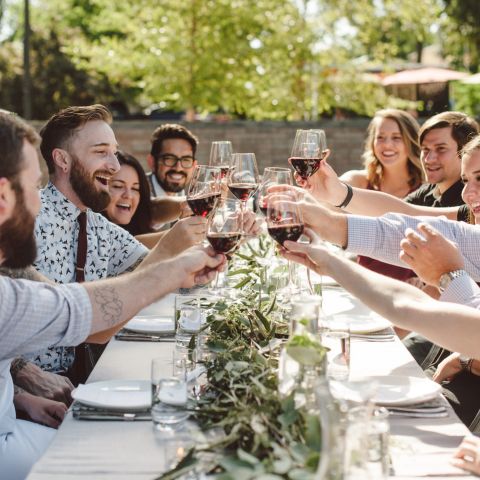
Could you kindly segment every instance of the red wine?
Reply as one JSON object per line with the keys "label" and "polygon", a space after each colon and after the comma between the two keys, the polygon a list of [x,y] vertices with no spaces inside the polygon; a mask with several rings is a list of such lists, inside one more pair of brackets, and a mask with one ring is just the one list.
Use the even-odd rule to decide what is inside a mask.
{"label": "red wine", "polygon": [[257,184],[245,183],[236,183],[228,185],[230,190],[239,200],[243,201],[247,201],[257,188]]}
{"label": "red wine", "polygon": [[187,202],[194,215],[205,217],[212,211],[215,206],[217,201],[220,197],[220,192],[216,193],[205,194],[194,197],[187,198]]}
{"label": "red wine", "polygon": [[289,162],[299,175],[304,179],[306,179],[312,175],[318,170],[320,166],[321,158],[308,158],[296,157],[292,157],[288,159]]}
{"label": "red wine", "polygon": [[287,224],[285,225],[274,226],[268,227],[268,232],[272,238],[282,245],[287,240],[293,241],[297,241],[302,234],[304,229],[304,224]]}
{"label": "red wine", "polygon": [[219,253],[226,253],[230,252],[236,248],[241,237],[241,233],[236,232],[234,233],[211,233],[207,234],[207,238],[214,250]]}
{"label": "red wine", "polygon": [[265,205],[259,205],[259,209],[264,216],[266,217],[267,215],[267,206]]}

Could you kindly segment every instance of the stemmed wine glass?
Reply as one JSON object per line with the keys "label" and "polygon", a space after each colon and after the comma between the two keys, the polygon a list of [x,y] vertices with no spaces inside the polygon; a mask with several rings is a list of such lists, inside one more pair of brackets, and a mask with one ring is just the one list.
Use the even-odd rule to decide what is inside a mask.
{"label": "stemmed wine glass", "polygon": [[206,218],[215,207],[221,195],[221,171],[219,167],[215,167],[199,165],[195,168],[187,193],[187,202],[194,215],[198,215]]}
{"label": "stemmed wine glass", "polygon": [[266,216],[267,212],[267,204],[266,199],[268,195],[268,189],[275,185],[292,185],[293,183],[290,169],[281,167],[266,167],[263,174],[261,183],[259,188],[258,207],[262,213]]}
{"label": "stemmed wine glass", "polygon": [[325,131],[318,129],[311,129],[309,130],[297,130],[290,158],[288,160],[291,165],[303,180],[307,179],[319,169],[321,160],[325,157],[327,147]]}
{"label": "stemmed wine glass", "polygon": [[211,166],[220,167],[221,171],[221,176],[222,180],[228,178],[228,174],[230,170],[231,161],[233,153],[232,144],[230,141],[213,141],[211,145],[209,164]]}
{"label": "stemmed wine glass", "polygon": [[232,157],[231,168],[227,181],[228,187],[233,195],[238,198],[241,202],[242,223],[247,202],[257,189],[259,182],[259,178],[257,165],[255,155],[254,153],[235,153]]}
{"label": "stemmed wine glass", "polygon": [[[327,148],[326,136],[324,130],[318,129],[301,130],[297,130],[291,155],[288,161],[302,179],[306,180],[319,169],[321,160],[325,157]],[[311,295],[314,291],[311,281],[310,271],[307,267],[307,279]]]}
{"label": "stemmed wine glass", "polygon": [[[235,199],[224,199],[221,203],[214,211],[209,220],[207,228],[207,239],[210,244],[217,253],[231,254],[237,247],[242,237],[242,223],[241,202]],[[213,292],[218,292],[218,273],[217,271]]]}
{"label": "stemmed wine glass", "polygon": [[[303,218],[300,209],[293,199],[286,196],[279,195],[278,198],[271,198],[268,203],[266,220],[267,222],[267,230],[271,237],[281,245],[287,240],[296,241],[300,238],[304,230]],[[294,285],[291,272],[290,262],[288,262],[289,284],[287,288],[291,294],[294,289]]]}

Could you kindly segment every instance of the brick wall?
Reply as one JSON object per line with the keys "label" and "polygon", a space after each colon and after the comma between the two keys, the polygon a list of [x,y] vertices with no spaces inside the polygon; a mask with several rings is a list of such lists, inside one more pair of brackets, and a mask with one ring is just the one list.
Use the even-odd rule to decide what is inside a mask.
{"label": "brick wall", "polygon": [[[351,120],[333,121],[329,120],[316,123],[259,122],[241,121],[222,123],[204,123],[200,122],[184,123],[200,140],[197,156],[200,164],[208,162],[210,143],[215,140],[231,140],[235,152],[255,152],[258,163],[260,174],[266,166],[286,166],[294,138],[296,129],[305,128],[322,128],[326,131],[328,147],[332,149],[330,162],[338,174],[351,169],[360,167],[366,129],[368,124],[368,119],[349,119]],[[147,169],[146,159],[150,146],[150,136],[153,131],[162,122],[156,121],[145,120],[141,121],[117,121],[112,125],[121,148],[137,157]],[[44,122],[33,122],[39,129]]]}

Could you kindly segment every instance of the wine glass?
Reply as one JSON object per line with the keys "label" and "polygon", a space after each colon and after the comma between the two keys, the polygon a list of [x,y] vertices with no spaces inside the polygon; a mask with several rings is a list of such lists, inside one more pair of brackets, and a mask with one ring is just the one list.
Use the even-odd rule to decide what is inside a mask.
{"label": "wine glass", "polygon": [[[207,228],[207,239],[210,244],[217,253],[222,253],[226,255],[231,254],[238,246],[242,236],[242,219],[241,202],[235,199],[224,199],[221,203],[214,211],[209,220]],[[212,293],[218,293],[218,273],[217,271],[214,287]]]}
{"label": "wine glass", "polygon": [[311,129],[309,130],[297,130],[290,158],[288,160],[291,165],[302,179],[306,180],[319,169],[321,160],[325,157],[327,147],[325,131],[318,129]]}
{"label": "wine glass", "polygon": [[229,141],[213,141],[211,145],[209,164],[211,166],[220,167],[221,171],[221,176],[222,180],[228,178],[228,174],[230,170],[231,158],[233,154],[232,143]]}
{"label": "wine glass", "polygon": [[292,185],[293,183],[290,169],[281,167],[266,167],[263,174],[261,183],[259,189],[258,207],[261,212],[266,216],[267,212],[267,205],[266,198],[268,194],[268,189],[275,185],[282,185],[280,184]]}
{"label": "wine glass", "polygon": [[242,221],[248,199],[254,194],[258,187],[259,179],[258,170],[255,155],[254,153],[236,153],[232,155],[231,169],[229,173],[227,183],[231,193],[241,201],[241,205]]}
{"label": "wine glass", "polygon": [[195,167],[187,193],[187,202],[194,215],[207,217],[215,207],[221,195],[221,171],[219,167],[199,165]]}
{"label": "wine glass", "polygon": [[[272,238],[282,246],[286,240],[297,241],[301,236],[304,230],[303,218],[300,209],[293,199],[283,195],[279,195],[276,197],[270,198],[267,207],[267,215],[266,219],[268,232]],[[290,263],[288,261],[288,270],[289,282],[286,288],[288,293],[293,293],[296,289],[292,277],[292,271]]]}

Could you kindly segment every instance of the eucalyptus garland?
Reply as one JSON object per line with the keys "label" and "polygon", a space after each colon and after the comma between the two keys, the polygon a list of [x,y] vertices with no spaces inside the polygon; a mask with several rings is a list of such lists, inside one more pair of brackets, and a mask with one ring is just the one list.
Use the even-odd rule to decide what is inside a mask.
{"label": "eucalyptus garland", "polygon": [[[187,452],[186,456],[171,470],[157,478],[164,480],[179,478],[193,472],[197,474],[201,472],[221,480],[275,479],[306,480],[315,477],[321,446],[321,431],[318,416],[296,408],[293,395],[283,399],[279,397],[277,372],[279,347],[288,337],[288,322],[283,317],[274,292],[269,292],[265,282],[265,259],[269,245],[261,238],[255,248],[248,244],[237,254],[229,274],[242,294],[240,299],[224,299],[214,304],[207,320],[208,332],[207,346],[213,357],[206,362],[208,381],[204,392],[193,408],[194,417],[202,431],[219,432],[213,441],[198,445]],[[301,361],[305,357],[307,365],[321,360],[324,353],[320,346],[306,337],[296,336],[291,339],[292,354]]]}

